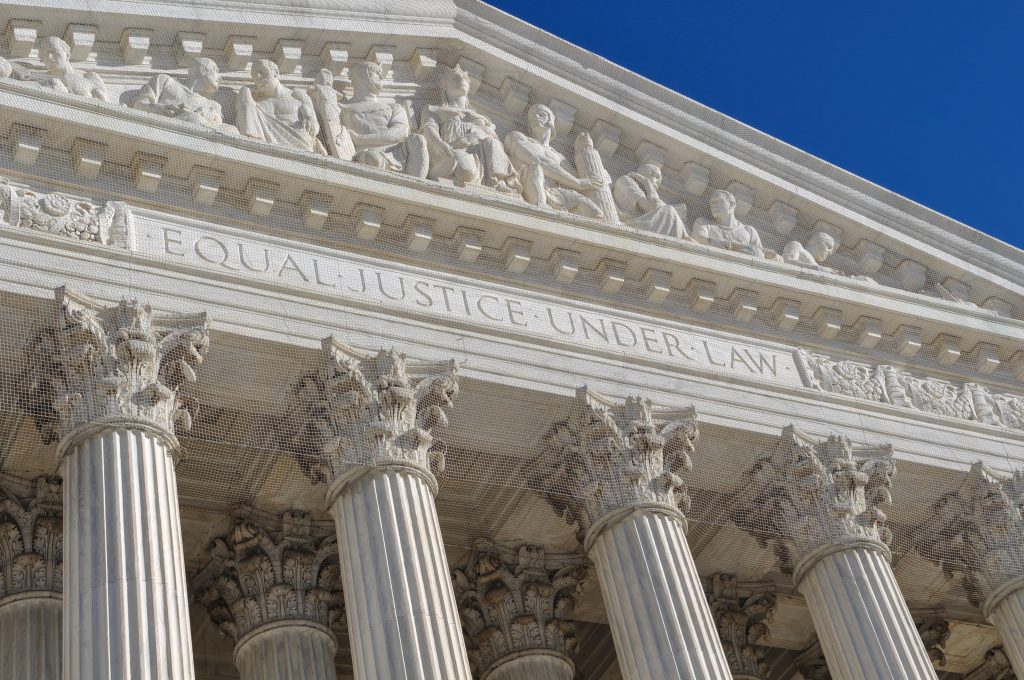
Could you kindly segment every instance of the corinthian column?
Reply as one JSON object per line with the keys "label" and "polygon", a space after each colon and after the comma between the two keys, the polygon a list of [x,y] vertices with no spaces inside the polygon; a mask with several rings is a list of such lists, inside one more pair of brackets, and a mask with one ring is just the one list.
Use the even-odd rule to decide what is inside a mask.
{"label": "corinthian column", "polygon": [[895,470],[890,446],[855,447],[849,440],[834,436],[817,443],[791,427],[786,428],[770,453],[757,461],[748,473],[748,502],[733,519],[765,544],[771,544],[785,571],[792,571],[798,589],[804,597],[832,676],[837,680],[875,680],[879,678],[932,679],[937,677],[889,564],[889,533],[884,525],[886,517],[879,507],[890,503],[889,487]]}
{"label": "corinthian column", "polygon": [[40,476],[35,481],[34,494],[25,504],[15,500],[12,494],[0,502],[0,632],[0,680],[59,680],[62,676],[61,649],[61,602],[63,558],[60,479]]}
{"label": "corinthian column", "polygon": [[28,358],[34,376],[23,401],[46,441],[58,440],[57,457],[64,481],[64,533],[67,545],[63,615],[63,663],[67,678],[174,680],[194,678],[179,511],[174,468],[178,446],[173,430],[187,430],[191,424],[191,402],[179,395],[181,388],[192,382],[207,346],[206,315],[162,316],[133,300],[109,307],[59,288],[53,328],[37,335]]}
{"label": "corinthian column", "polygon": [[767,649],[759,644],[768,634],[767,621],[776,609],[776,596],[766,593],[758,593],[743,597],[738,594],[735,575],[715,574],[712,578],[712,586],[709,603],[732,674],[733,680],[768,680],[771,668],[766,661]]}
{"label": "corinthian column", "polygon": [[447,425],[447,412],[457,391],[454,362],[431,364],[410,361],[395,351],[366,354],[328,338],[324,341],[321,367],[298,381],[293,395],[291,416],[302,428],[293,441],[300,464],[314,482],[327,481],[329,503],[335,519],[355,678],[388,680],[421,679],[469,680],[470,671],[434,500],[438,486],[431,465],[443,465],[443,456],[432,448],[432,428]]}
{"label": "corinthian column", "polygon": [[985,615],[1002,635],[1005,653],[1018,676],[1024,677],[1024,513],[1024,472],[1019,471],[1004,477],[976,462],[965,475],[958,490],[942,497],[934,507],[931,518],[916,535],[916,547],[919,552],[939,565],[949,574],[960,573],[969,599],[975,606],[981,606]]}
{"label": "corinthian column", "polygon": [[470,661],[476,677],[482,680],[516,680],[523,678],[542,680],[573,680],[576,670],[571,658],[577,648],[576,626],[572,616],[577,594],[586,576],[581,555],[547,555],[541,546],[523,545],[516,549],[487,542],[477,542],[466,567],[454,572],[456,595],[460,605]]}
{"label": "corinthian column", "polygon": [[615,405],[585,388],[579,388],[566,419],[555,424],[545,437],[546,449],[532,483],[545,490],[551,506],[577,529],[577,534],[597,569],[621,670],[626,680],[646,680],[652,678],[729,679],[730,671],[685,536],[689,499],[680,474],[688,470],[697,430],[692,408],[681,411],[656,411],[648,400],[632,398]]}
{"label": "corinthian column", "polygon": [[197,600],[207,608],[212,621],[235,640],[234,658],[242,680],[336,680],[334,657],[338,643],[330,627],[342,614],[336,540],[334,536],[314,538],[309,514],[294,511],[283,514],[280,531],[270,531],[249,519],[237,519],[230,533],[214,540],[210,547],[213,559],[199,577]]}

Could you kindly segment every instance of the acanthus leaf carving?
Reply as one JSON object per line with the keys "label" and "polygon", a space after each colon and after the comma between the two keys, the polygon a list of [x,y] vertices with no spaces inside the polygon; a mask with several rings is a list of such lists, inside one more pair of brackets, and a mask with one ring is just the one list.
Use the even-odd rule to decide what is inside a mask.
{"label": "acanthus leaf carving", "polygon": [[63,587],[63,532],[61,479],[54,477],[42,476],[35,479],[32,496],[23,502],[12,494],[0,501],[0,600],[8,596],[28,592],[62,593]]}
{"label": "acanthus leaf carving", "polygon": [[834,435],[822,441],[813,440],[791,425],[786,427],[769,452],[756,461],[746,474],[750,492],[744,504],[733,513],[733,520],[766,547],[770,545],[777,556],[784,573],[792,573],[802,560],[818,548],[845,543],[864,542],[886,547],[891,537],[882,507],[891,503],[890,486],[895,470],[891,446],[856,446],[848,439]]}
{"label": "acanthus leaf carving", "polygon": [[918,623],[918,631],[931,661],[937,667],[945,666],[946,660],[944,647],[951,634],[949,622],[941,617],[930,617]]}
{"label": "acanthus leaf carving", "polygon": [[766,660],[767,648],[760,644],[768,637],[768,622],[776,607],[776,597],[769,593],[756,593],[746,596],[739,596],[735,576],[727,574],[713,574],[711,581],[712,588],[708,598],[710,609],[716,623],[725,654],[733,675],[738,677],[768,679],[771,668]]}
{"label": "acanthus leaf carving", "polygon": [[208,346],[208,322],[206,314],[160,314],[135,300],[124,300],[112,307],[61,287],[56,290],[56,313],[52,325],[36,333],[27,350],[21,406],[35,421],[45,443],[60,440],[77,427],[88,423],[130,421],[145,423],[170,434],[189,431],[197,402],[181,392],[194,381]]}
{"label": "acanthus leaf carving", "polygon": [[0,222],[15,226],[58,235],[82,241],[98,243],[128,249],[134,236],[134,217],[130,208],[126,203],[118,201],[96,204],[87,201],[74,199],[62,193],[40,193],[11,185],[7,179],[0,177]]}

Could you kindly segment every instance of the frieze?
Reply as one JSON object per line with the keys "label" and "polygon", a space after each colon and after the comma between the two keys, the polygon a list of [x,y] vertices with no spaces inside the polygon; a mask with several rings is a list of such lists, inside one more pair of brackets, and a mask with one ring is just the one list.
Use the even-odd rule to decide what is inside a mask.
{"label": "frieze", "polygon": [[82,241],[103,244],[125,249],[130,248],[134,226],[133,212],[125,202],[113,201],[100,204],[74,198],[62,193],[42,193],[12,185],[7,179],[0,177],[0,223],[44,232]]}

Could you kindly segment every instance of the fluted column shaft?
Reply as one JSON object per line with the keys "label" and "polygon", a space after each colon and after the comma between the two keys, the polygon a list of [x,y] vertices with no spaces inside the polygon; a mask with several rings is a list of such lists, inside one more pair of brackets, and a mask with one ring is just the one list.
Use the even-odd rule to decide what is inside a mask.
{"label": "fluted column shaft", "polygon": [[881,678],[898,678],[906,680],[934,680],[937,676],[890,566],[886,550],[866,542],[842,546],[832,546],[805,560],[796,573],[798,588],[804,597],[832,676],[836,680],[877,680]]}
{"label": "fluted column shaft", "polygon": [[543,650],[532,650],[510,657],[482,676],[480,680],[572,680],[575,676],[575,668],[572,662],[566,657]]}
{"label": "fluted column shaft", "polygon": [[253,631],[236,644],[234,658],[242,680],[337,680],[334,660],[336,644],[330,631],[319,625],[297,620],[277,622]]}
{"label": "fluted column shaft", "polygon": [[382,468],[369,471],[344,486],[331,505],[338,532],[338,546],[355,678],[384,680],[469,680],[471,675],[432,491],[421,473],[394,468]]}
{"label": "fluted column shaft", "polygon": [[606,525],[589,543],[588,555],[595,563],[623,677],[629,680],[645,680],[653,678],[730,679],[731,675],[686,538],[681,519],[665,512],[638,510]]}
{"label": "fluted column shaft", "polygon": [[61,652],[62,616],[61,611],[62,607],[60,593],[29,592],[8,597],[0,602],[0,676],[0,680],[60,680],[62,673]]}
{"label": "fluted column shaft", "polygon": [[985,603],[988,617],[1002,637],[1004,650],[1017,676],[1024,677],[1024,579],[1020,579],[1008,584]]}
{"label": "fluted column shaft", "polygon": [[166,439],[153,429],[128,426],[96,429],[76,437],[73,433],[62,460],[64,483],[64,532],[65,538],[64,653],[66,678],[88,680],[185,680],[194,676],[179,510],[173,459],[169,453]]}

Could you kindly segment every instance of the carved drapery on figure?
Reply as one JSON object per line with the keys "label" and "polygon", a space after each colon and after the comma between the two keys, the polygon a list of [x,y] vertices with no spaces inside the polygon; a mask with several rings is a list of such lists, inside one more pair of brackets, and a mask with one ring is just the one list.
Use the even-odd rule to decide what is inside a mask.
{"label": "carved drapery on figure", "polygon": [[768,679],[771,667],[766,661],[767,648],[759,645],[768,635],[767,623],[776,608],[775,596],[768,593],[757,593],[746,596],[739,596],[735,576],[726,574],[713,574],[711,581],[712,587],[708,599],[712,615],[718,628],[719,634],[732,674],[736,677],[751,679]]}
{"label": "carved drapery on figure", "polygon": [[697,242],[743,253],[762,258],[765,254],[759,234],[756,229],[739,221],[735,215],[737,203],[735,196],[727,191],[715,191],[709,202],[712,218],[699,218],[694,224],[692,236]]}
{"label": "carved drapery on figure", "polygon": [[0,502],[0,601],[9,596],[32,592],[61,593],[63,589],[63,529],[61,480],[55,477],[42,476],[35,479],[32,497],[23,502],[9,492]]}
{"label": "carved drapery on figure", "polygon": [[36,333],[27,351],[21,406],[34,420],[45,442],[58,441],[80,425],[130,422],[152,427],[170,435],[190,430],[197,402],[181,392],[194,381],[208,346],[208,322],[206,314],[161,314],[134,300],[124,300],[112,307],[61,287],[56,290],[57,311],[50,327]]}
{"label": "carved drapery on figure", "polygon": [[131,102],[132,107],[227,133],[238,134],[235,126],[224,124],[221,105],[212,98],[218,91],[220,84],[220,74],[216,62],[208,58],[195,58],[189,65],[187,83],[180,82],[167,74],[158,74],[137,92]]}
{"label": "carved drapery on figure", "polygon": [[684,522],[691,501],[681,475],[691,468],[690,458],[698,433],[693,409],[657,410],[648,399],[629,397],[621,405],[609,401],[584,387],[578,390],[567,419],[555,424],[545,436],[544,453],[531,483],[545,490],[550,504],[568,523],[576,525],[580,541],[608,515],[620,510],[650,508],[669,512]]}
{"label": "carved drapery on figure", "polygon": [[11,185],[7,179],[0,177],[0,221],[7,224],[75,239],[128,249],[134,234],[134,218],[128,204],[118,201],[111,201],[100,205],[81,200],[77,200],[60,193],[44,194]]}
{"label": "carved drapery on figure", "polygon": [[891,502],[890,490],[891,478],[895,472],[891,446],[855,446],[850,440],[834,435],[823,441],[814,441],[791,426],[787,426],[769,453],[758,460],[747,473],[749,493],[747,500],[733,515],[734,521],[754,536],[762,546],[770,546],[778,557],[784,573],[792,573],[802,560],[819,547],[864,542],[883,547],[888,545],[892,533],[885,527],[886,516],[881,508]]}
{"label": "carved drapery on figure", "polygon": [[251,71],[254,82],[252,87],[245,86],[237,93],[235,126],[242,135],[268,143],[304,151],[322,153],[326,152],[318,137],[319,125],[311,98],[304,89],[290,88],[280,83],[280,69],[272,60],[260,59],[253,63]]}
{"label": "carved drapery on figure", "polygon": [[848,360],[838,361],[800,349],[796,353],[797,361],[805,385],[821,390],[944,416],[1015,429],[1024,429],[1024,396],[995,393],[988,388],[975,383],[957,384],[933,378],[919,378],[902,369],[887,365],[874,365]]}
{"label": "carved drapery on figure", "polygon": [[685,205],[680,205],[682,216],[676,207],[666,204],[661,198],[658,192],[662,181],[662,169],[654,163],[645,163],[635,172],[621,176],[615,183],[613,189],[613,197],[620,216],[626,225],[635,227],[642,230],[686,240],[690,240],[685,224]]}
{"label": "carved drapery on figure", "polygon": [[288,511],[281,517],[281,530],[271,530],[250,519],[238,518],[229,533],[214,539],[210,547],[212,559],[199,578],[195,600],[206,607],[212,621],[237,642],[251,632],[264,626],[285,621],[300,621],[318,625],[327,633],[343,613],[336,538],[332,529],[317,537],[311,529],[310,515],[297,511]]}
{"label": "carved drapery on figure", "polygon": [[65,41],[57,37],[52,36],[41,39],[40,57],[50,76],[40,81],[41,85],[59,92],[94,98],[107,102],[113,101],[104,82],[98,74],[91,72],[82,73],[71,65],[71,48]]}
{"label": "carved drapery on figure", "polygon": [[411,470],[424,477],[436,492],[435,471],[443,470],[444,453],[434,447],[433,429],[448,425],[447,415],[458,392],[455,362],[421,362],[410,360],[395,350],[382,350],[375,354],[365,353],[343,344],[332,337],[324,340],[320,368],[301,377],[294,386],[288,420],[299,424],[299,431],[286,443],[311,481],[333,484],[365,469],[388,467]]}
{"label": "carved drapery on figure", "polygon": [[576,624],[572,618],[577,595],[587,575],[582,556],[546,554],[542,547],[527,544],[514,548],[478,541],[465,568],[454,570],[454,583],[470,660],[478,677],[483,677],[510,655],[528,652],[548,653],[571,658],[577,649]]}

